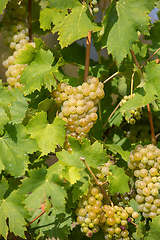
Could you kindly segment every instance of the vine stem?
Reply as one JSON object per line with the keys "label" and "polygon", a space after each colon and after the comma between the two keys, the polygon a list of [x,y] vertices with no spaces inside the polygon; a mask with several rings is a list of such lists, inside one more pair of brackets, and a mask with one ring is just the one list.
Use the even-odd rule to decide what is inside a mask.
{"label": "vine stem", "polygon": [[27,228],[29,226],[41,216],[47,211],[43,210],[39,215],[30,222],[28,224],[26,227]]}
{"label": "vine stem", "polygon": [[29,31],[29,40],[31,43],[32,39],[32,28],[31,23],[32,15],[31,17],[32,11],[32,0],[28,0],[28,13],[29,13],[28,17]]}
{"label": "vine stem", "polygon": [[88,78],[89,70],[89,66],[90,58],[90,54],[91,40],[91,31],[89,31],[86,39],[86,49],[85,64],[85,68],[84,77],[84,81],[85,83],[87,76]]}
{"label": "vine stem", "polygon": [[141,65],[141,68],[154,56],[160,49],[159,47],[146,61]]}
{"label": "vine stem", "polygon": [[156,138],[154,128],[153,122],[152,115],[150,107],[150,104],[147,104],[147,107],[149,119],[151,131],[151,143],[154,145],[156,145]]}
{"label": "vine stem", "polygon": [[85,160],[85,158],[81,157],[80,158],[80,159],[85,165],[89,172],[93,178],[95,182],[97,185],[98,187],[99,185],[100,190],[104,197],[106,201],[110,203],[111,205],[112,207],[113,205],[113,204],[110,198],[106,193],[106,192],[103,187],[99,180],[96,178],[95,174],[94,174],[89,166]]}
{"label": "vine stem", "polygon": [[108,78],[105,80],[104,80],[103,84],[104,84],[114,77],[120,74],[118,71],[116,72]]}

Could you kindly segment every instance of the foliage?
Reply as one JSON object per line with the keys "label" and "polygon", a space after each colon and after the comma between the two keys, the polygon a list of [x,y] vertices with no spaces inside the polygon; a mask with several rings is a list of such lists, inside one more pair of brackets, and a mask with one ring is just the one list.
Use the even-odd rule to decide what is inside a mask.
{"label": "foliage", "polygon": [[[117,194],[128,195],[135,191],[135,178],[128,166],[130,152],[138,144],[144,145],[155,141],[154,132],[158,143],[160,128],[159,124],[160,112],[160,94],[159,33],[160,19],[152,24],[149,14],[156,6],[160,6],[159,0],[111,0],[106,8],[106,0],[98,0],[95,6],[99,8],[99,14],[94,10],[93,1],[67,0],[33,0],[31,8],[29,6],[32,0],[22,0],[18,4],[26,4],[27,11],[29,11],[28,20],[30,31],[35,34],[34,45],[27,44],[25,48],[18,51],[14,64],[25,66],[20,75],[20,87],[16,88],[5,79],[0,82],[0,235],[4,239],[8,239],[11,233],[16,237],[41,240],[53,237],[60,240],[73,239],[88,239],[81,231],[80,227],[77,223],[75,211],[82,196],[86,196],[92,185],[96,185],[94,177],[101,176],[101,170],[105,163],[112,163],[109,168],[109,172],[101,186],[107,187],[107,195],[110,199]],[[82,44],[80,40],[86,40],[90,31],[92,35],[92,47],[99,57],[98,61],[90,59],[89,73],[104,83],[105,96],[98,105],[98,119],[86,137],[82,137],[80,141],[73,136],[67,136],[67,132],[65,118],[61,119],[58,115],[61,111],[61,106],[56,104],[55,91],[59,83],[66,83],[76,87],[83,83],[86,66],[85,57],[87,46]],[[130,223],[130,234],[128,239],[158,240],[160,231],[160,215],[146,220],[139,211],[139,217],[136,221],[136,226]],[[0,25],[3,39],[5,37],[5,13],[9,8],[9,0],[0,0],[0,7],[1,20]],[[131,115],[131,111],[142,107],[142,119],[137,119],[134,125],[129,124],[128,120]],[[50,46],[42,41],[40,34],[44,34],[47,38],[48,33],[55,36],[58,44]],[[65,74],[64,67],[69,65],[78,67],[78,78]],[[94,234],[91,239],[107,240],[101,228],[99,232]],[[134,211],[138,211],[133,195],[126,205],[133,207]],[[147,115],[147,106],[150,106],[153,118],[154,130],[151,122],[151,116]],[[127,95],[133,96],[120,107],[120,101]],[[66,135],[72,151],[65,149]],[[106,50],[105,55],[101,55],[102,48]],[[12,13],[10,9],[7,18]],[[26,19],[21,16],[22,21]],[[13,31],[11,26],[9,32]]]}

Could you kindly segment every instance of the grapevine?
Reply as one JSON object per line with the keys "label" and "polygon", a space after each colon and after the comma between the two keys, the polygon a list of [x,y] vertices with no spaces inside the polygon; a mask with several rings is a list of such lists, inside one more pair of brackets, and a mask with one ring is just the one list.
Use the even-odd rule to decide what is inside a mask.
{"label": "grapevine", "polygon": [[0,239],[21,239],[36,240],[40,239],[77,240],[95,239],[102,240],[148,240],[159,239],[160,231],[160,146],[159,142],[160,130],[159,120],[160,116],[160,62],[159,58],[160,42],[159,37],[160,15],[158,10],[156,22],[152,17],[152,12],[160,8],[159,1],[119,0],[66,0],[2,0],[0,4],[0,80],[0,156]]}

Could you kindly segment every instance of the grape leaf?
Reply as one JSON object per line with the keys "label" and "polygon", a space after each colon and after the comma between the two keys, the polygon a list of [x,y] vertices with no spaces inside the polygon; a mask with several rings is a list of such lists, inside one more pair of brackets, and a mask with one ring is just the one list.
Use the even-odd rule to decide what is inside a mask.
{"label": "grape leaf", "polygon": [[[80,173],[80,169],[83,172],[85,168],[85,166],[81,160],[80,161],[80,157],[85,158],[85,159],[87,163],[90,167],[97,167],[103,164],[106,160],[106,152],[107,151],[103,150],[103,146],[97,141],[96,141],[91,145],[90,141],[86,140],[88,139],[83,138],[82,142],[80,145],[79,141],[74,138],[69,136],[68,138],[72,149],[72,152],[70,153],[64,150],[61,151],[56,154],[59,160],[60,164],[62,164],[62,166],[66,166],[72,169],[73,169],[73,167],[77,168],[78,175],[77,173],[74,176],[74,182],[75,182],[80,179],[79,173]],[[65,173],[68,174],[67,180],[71,180],[69,181],[73,183],[72,178],[73,177],[72,172],[68,171]]]}
{"label": "grape leaf", "polygon": [[66,131],[65,130],[65,123],[62,119],[58,118],[55,118],[53,123],[49,124],[47,118],[47,113],[45,112],[39,112],[32,118],[26,128],[28,133],[31,134],[31,137],[36,140],[37,143],[42,153],[42,155],[46,155],[51,152],[54,152],[57,145],[63,146],[63,144],[65,140]]}
{"label": "grape leaf", "polygon": [[16,58],[16,59],[15,63],[18,64],[29,64],[34,60],[35,56],[35,48],[31,45],[27,45],[26,44],[25,49],[20,50],[17,55]]}
{"label": "grape leaf", "polygon": [[9,123],[10,119],[4,110],[4,109],[0,107],[0,114],[1,118],[0,125],[0,135],[2,135],[4,130],[4,126],[8,121]]}
{"label": "grape leaf", "polygon": [[[57,65],[53,66],[52,65],[54,58],[52,54],[49,50],[47,51],[45,51],[41,49],[42,50],[40,50],[36,52],[34,61],[32,61],[30,65],[24,69],[23,73],[21,77],[21,83],[25,84],[24,88],[23,89],[24,94],[29,94],[37,89],[38,90],[40,90],[43,85],[51,91],[51,86],[54,85],[52,86],[56,85],[56,81],[53,75],[54,72],[58,72],[58,70]],[[51,74],[50,76],[50,80],[48,83],[48,77],[45,76],[48,74],[51,73],[52,75],[52,80],[51,78]]]}
{"label": "grape leaf", "polygon": [[[24,232],[26,231],[26,227],[25,227],[27,223],[26,223],[25,219],[29,217],[28,211],[25,209],[23,203],[22,205],[23,196],[18,194],[15,190],[5,199],[0,200],[0,217],[1,221],[0,228],[0,234],[5,238],[3,239],[7,239],[7,237],[8,231],[12,232],[20,237],[25,238],[25,236]],[[9,228],[6,221],[8,218],[9,222]]]}
{"label": "grape leaf", "polygon": [[4,177],[3,175],[2,178],[0,181],[0,200],[2,200],[4,195],[8,188],[8,182]]}
{"label": "grape leaf", "polygon": [[9,0],[1,0],[0,5],[0,14],[2,14],[4,9],[5,9],[6,5],[7,4]]}
{"label": "grape leaf", "polygon": [[66,47],[75,41],[82,38],[87,36],[89,30],[95,32],[100,30],[101,28],[97,26],[97,24],[92,22],[88,16],[89,15],[88,11],[89,11],[86,5],[81,5],[78,7],[73,8],[72,12],[68,15],[57,25],[53,28],[52,32],[54,33],[58,31],[59,36],[58,39],[60,44],[62,48]]}
{"label": "grape leaf", "polygon": [[[151,51],[154,52],[158,49],[159,49],[160,45],[160,38],[159,34],[160,28],[160,22],[158,21],[157,20],[151,28],[150,31],[150,36],[145,36],[146,41],[147,40],[151,40],[152,42],[150,48]],[[158,51],[157,54],[160,55],[160,51]]]}
{"label": "grape leaf", "polygon": [[125,56],[131,52],[129,51],[132,47],[132,43],[137,40],[138,40],[137,30],[138,30],[142,33],[149,34],[148,28],[149,24],[149,17],[148,15],[149,11],[146,6],[146,0],[139,1],[131,0],[122,0],[115,2],[114,0],[109,10],[107,10],[105,19],[104,20],[104,33],[99,40],[103,47],[107,47],[108,48],[108,52],[113,54],[113,55],[119,63],[123,60]]}
{"label": "grape leaf", "polygon": [[9,107],[16,99],[15,95],[14,97],[11,91],[8,91],[8,89],[4,87],[1,86],[1,83],[0,85],[0,112],[1,116],[0,127],[0,134],[4,133],[3,132],[3,128],[6,123],[10,121],[11,117],[11,114],[9,110]]}
{"label": "grape leaf", "polygon": [[89,179],[85,176],[86,177],[82,177],[79,182],[78,180],[74,185],[74,187],[72,191],[72,197],[74,203],[78,198],[84,194],[87,194],[89,185],[90,185]]}
{"label": "grape leaf", "polygon": [[[42,203],[44,203],[45,199],[51,197],[51,202],[54,208],[56,209],[60,209],[63,211],[65,207],[66,197],[66,192],[63,187],[62,187],[58,184],[60,181],[60,179],[58,179],[59,182],[57,183],[57,178],[55,174],[51,175],[47,174],[47,169],[43,166],[42,168],[31,170],[29,172],[29,179],[28,177],[23,180],[22,179],[22,184],[20,188],[19,189],[19,194],[27,194],[27,196],[24,202],[28,209],[33,210],[40,208]],[[38,198],[36,197],[39,196]]]}
{"label": "grape leaf", "polygon": [[82,139],[82,143],[80,145],[79,141],[74,138],[70,136],[68,137],[72,150],[72,152],[70,153],[64,150],[61,151],[56,154],[59,160],[62,165],[74,166],[81,169],[84,169],[84,164],[80,161],[80,157],[85,158],[86,161],[90,167],[97,167],[105,163],[106,157],[106,152],[103,148],[103,144],[102,146],[98,141],[95,141],[91,146],[91,142],[85,138]]}
{"label": "grape leaf", "polygon": [[[50,229],[54,226],[54,222],[56,218],[56,214],[54,212],[53,208],[50,208],[50,210],[49,214],[46,212],[42,215],[36,220],[32,223],[31,227],[34,229],[35,229],[35,233],[40,237],[46,236],[45,235],[44,231],[46,231]],[[30,222],[42,213],[42,209],[37,209],[34,213],[30,219],[28,219]]]}
{"label": "grape leaf", "polygon": [[128,161],[130,153],[129,151],[124,151],[121,147],[116,144],[105,144],[106,147],[110,149],[109,150],[113,152],[114,153],[119,153],[124,160],[127,161]]}
{"label": "grape leaf", "polygon": [[137,229],[135,235],[140,238],[143,239],[145,234],[146,234],[146,231],[144,222],[139,221],[139,223],[137,227]]}
{"label": "grape leaf", "polygon": [[6,169],[5,170],[8,175],[10,173],[16,177],[18,177],[22,176],[27,168],[27,164],[29,163],[29,159],[28,161],[29,156],[26,154],[32,153],[37,150],[37,146],[36,142],[27,135],[25,131],[25,127],[24,126],[20,124],[14,125],[10,125],[8,124],[5,128],[5,132],[4,136],[0,138],[0,170]]}
{"label": "grape leaf", "polygon": [[47,30],[51,30],[52,26],[51,25],[52,22],[55,25],[59,24],[64,18],[67,13],[67,11],[62,11],[60,12],[56,10],[58,9],[45,8],[42,12],[41,10],[40,17],[40,26],[44,31]]}
{"label": "grape leaf", "polygon": [[51,7],[59,9],[63,10],[61,9],[72,9],[74,7],[81,5],[79,1],[80,0],[72,0],[68,1],[60,0],[48,0],[48,6]]}
{"label": "grape leaf", "polygon": [[150,221],[150,229],[148,233],[148,236],[144,239],[149,240],[159,240],[160,232],[160,227],[159,229],[160,223],[160,216],[155,217],[154,220],[153,218],[151,223]]}
{"label": "grape leaf", "polygon": [[22,92],[18,89],[17,90],[16,88],[12,90],[12,94],[17,98],[17,100],[13,102],[11,106],[9,106],[9,108],[11,115],[11,122],[14,123],[18,123],[22,122],[23,118],[24,119],[26,111],[27,111],[28,107],[28,98],[24,97]]}
{"label": "grape leaf", "polygon": [[115,165],[111,165],[110,168],[110,170],[112,174],[113,175],[109,175],[107,179],[108,179],[109,183],[109,190],[111,194],[116,194],[114,193],[118,192],[123,194],[130,191],[129,188],[128,184],[129,178],[126,174],[125,175],[124,169],[120,168]]}
{"label": "grape leaf", "polygon": [[136,108],[142,106],[144,106],[153,101],[158,97],[159,99],[160,97],[160,87],[159,83],[160,73],[160,65],[155,63],[157,62],[155,61],[151,61],[153,62],[149,62],[146,67],[146,79],[143,84],[142,84],[135,89],[135,97],[134,97],[126,102],[124,104],[120,109],[122,112],[125,111],[131,110],[132,108]]}
{"label": "grape leaf", "polygon": [[57,215],[56,216],[56,220],[54,222],[52,229],[50,230],[45,231],[45,232],[49,238],[61,239],[64,240],[68,236],[70,232],[69,231],[71,228],[71,223],[72,223],[71,219],[70,214],[67,214],[61,213]]}

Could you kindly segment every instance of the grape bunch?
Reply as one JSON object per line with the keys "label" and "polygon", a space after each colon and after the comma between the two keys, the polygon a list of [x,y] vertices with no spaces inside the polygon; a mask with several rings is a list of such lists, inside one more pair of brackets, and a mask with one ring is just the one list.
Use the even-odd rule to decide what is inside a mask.
{"label": "grape bunch", "polygon": [[160,178],[159,174],[160,166],[160,149],[153,145],[154,144],[150,144],[145,146],[140,145],[136,145],[135,150],[132,150],[129,158],[128,167],[134,171],[134,175],[136,178],[135,186],[137,194],[135,198],[138,204],[138,210],[142,213],[143,217],[152,219],[156,217],[158,215],[160,215],[160,197],[159,193],[160,185]]}
{"label": "grape bunch", "polygon": [[94,233],[98,232],[99,231],[99,227],[103,230],[105,237],[106,240],[111,239],[122,239],[129,240],[128,222],[131,222],[138,217],[138,213],[133,211],[133,207],[125,207],[125,208],[117,206],[112,206],[112,207],[109,205],[103,204],[103,194],[100,192],[99,187],[92,186],[89,191],[87,195],[83,195],[79,200],[78,204],[78,208],[76,210],[77,217],[77,221],[81,226],[81,232],[85,234],[88,237],[92,237]]}
{"label": "grape bunch", "polygon": [[5,73],[7,79],[7,83],[9,84],[8,88],[11,89],[15,87],[16,88],[20,88],[24,85],[20,84],[20,78],[24,69],[27,65],[28,64],[15,64],[16,58],[19,53],[21,50],[26,48],[26,45],[30,44],[34,47],[35,47],[35,43],[29,43],[29,30],[27,20],[28,15],[27,6],[27,2],[26,0],[20,1],[16,0],[12,0],[10,1],[9,1],[3,15],[2,22],[3,25],[2,29],[3,43],[10,47],[11,54],[7,59],[2,62],[3,66],[7,69]]}
{"label": "grape bunch", "polygon": [[[142,107],[137,107],[139,108],[131,109],[130,112],[130,117],[128,118],[125,113],[125,112],[121,114],[124,116],[125,116],[125,120],[129,123],[133,125],[134,124],[136,123],[136,120],[140,120],[141,118],[142,111]],[[120,106],[121,106],[127,101],[135,96],[135,94],[131,94],[133,95],[125,96],[124,97],[120,102]]]}
{"label": "grape bunch", "polygon": [[66,121],[67,136],[66,136],[65,148],[69,151],[73,151],[72,150],[69,143],[67,140],[68,135],[75,137],[79,140],[83,137],[87,137],[87,134],[96,122],[98,117],[97,113],[96,113],[98,108],[97,105],[100,99],[104,97],[103,83],[99,82],[98,78],[92,77],[94,76],[89,76],[86,81],[81,85],[77,87],[73,87],[64,82],[58,84],[57,90],[52,91],[54,92],[50,94],[55,98],[56,103],[61,106],[61,112],[57,115],[61,118]]}

